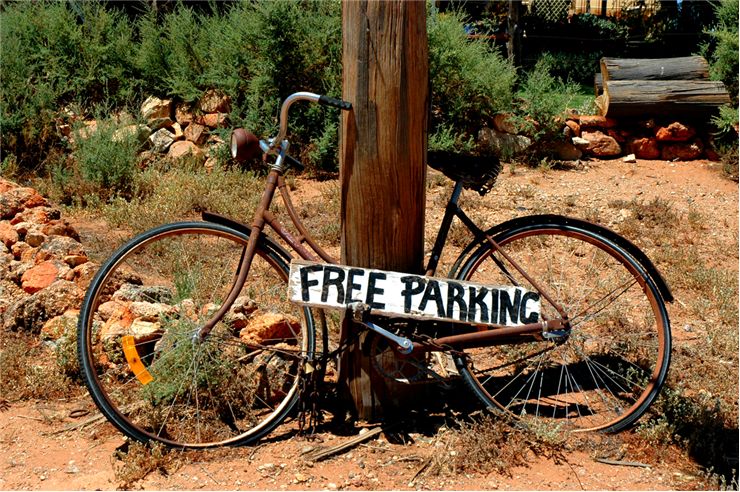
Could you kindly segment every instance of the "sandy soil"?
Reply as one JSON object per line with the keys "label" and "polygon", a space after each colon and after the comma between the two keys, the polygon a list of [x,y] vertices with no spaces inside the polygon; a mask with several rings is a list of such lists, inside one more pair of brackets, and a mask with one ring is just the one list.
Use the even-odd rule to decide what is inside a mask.
{"label": "sandy soil", "polygon": [[[326,428],[311,438],[296,436],[291,423],[280,428],[268,439],[252,447],[170,454],[166,471],[156,470],[142,479],[127,483],[124,464],[116,450],[127,447],[124,438],[104,420],[89,421],[96,415],[94,405],[85,393],[62,401],[20,402],[0,410],[0,489],[42,490],[115,489],[124,486],[145,489],[190,490],[254,489],[283,490],[309,489],[386,490],[423,489],[477,490],[486,489],[515,490],[547,489],[590,490],[679,490],[709,487],[700,467],[677,449],[647,450],[628,432],[616,437],[591,436],[570,448],[560,460],[530,454],[528,466],[514,467],[506,474],[476,472],[432,474],[428,465],[431,457],[447,450],[439,446],[440,429],[434,433],[412,432],[404,435],[405,442],[389,442],[384,435],[319,463],[305,461],[305,453],[350,439]],[[678,211],[698,207],[715,229],[708,231],[706,255],[715,255],[713,261],[737,272],[737,251],[717,257],[717,244],[738,244],[738,184],[722,178],[717,164],[701,161],[689,163],[598,161],[576,170],[548,171],[506,168],[493,192],[486,197],[477,217],[500,221],[518,215],[547,211],[565,214],[576,201],[579,209],[590,210],[605,226],[613,226],[621,220],[619,210],[608,206],[611,201],[637,198],[648,201],[658,196],[671,201]],[[434,175],[440,186],[430,188],[427,229],[433,229],[441,218],[440,199],[450,187]],[[327,184],[297,179],[296,201],[311,202]],[[620,447],[620,465],[597,462],[608,447]],[[465,199],[476,200],[476,194],[466,191]],[[673,326],[682,326],[679,318]]]}

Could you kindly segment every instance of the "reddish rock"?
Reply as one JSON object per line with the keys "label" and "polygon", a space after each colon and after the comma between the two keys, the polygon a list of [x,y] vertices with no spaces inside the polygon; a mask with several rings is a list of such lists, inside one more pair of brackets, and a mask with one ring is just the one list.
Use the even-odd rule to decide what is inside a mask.
{"label": "reddish rock", "polygon": [[287,315],[272,313],[263,313],[259,314],[255,314],[250,320],[248,325],[240,331],[240,336],[246,343],[261,344],[267,341],[276,341],[280,339],[295,339],[296,334],[300,332],[300,323],[297,318]]}
{"label": "reddish rock", "polygon": [[174,140],[177,141],[183,140],[185,138],[182,126],[178,123],[173,123],[172,127],[171,128],[174,135]]}
{"label": "reddish rock", "polygon": [[201,119],[201,123],[210,128],[214,128],[225,127],[228,119],[228,113],[210,113],[204,115]]}
{"label": "reddish rock", "polygon": [[47,236],[39,231],[28,231],[25,237],[25,242],[33,248],[37,248],[46,241]]}
{"label": "reddish rock", "polygon": [[629,152],[635,154],[636,158],[641,159],[653,160],[660,158],[661,152],[656,140],[653,138],[644,137],[646,138],[637,138],[630,141],[627,146]]}
{"label": "reddish rock", "polygon": [[630,136],[629,132],[623,130],[609,129],[607,132],[608,135],[615,139],[618,143],[622,144],[626,142],[628,137]]}
{"label": "reddish rock", "polygon": [[185,139],[198,145],[202,145],[206,140],[208,136],[208,128],[200,124],[196,123],[191,123],[184,131],[184,135]]}
{"label": "reddish rock", "polygon": [[65,275],[65,279],[73,282],[80,288],[86,290],[98,269],[99,265],[89,261],[75,267]]}
{"label": "reddish rock", "polygon": [[580,116],[579,121],[581,128],[586,127],[595,127],[608,129],[609,128],[613,128],[617,126],[617,121],[611,118],[606,117],[602,116]]}
{"label": "reddish rock", "polygon": [[171,113],[172,101],[168,99],[163,100],[153,96],[149,96],[142,104],[140,111],[143,118],[148,121],[151,120],[168,119]]}
{"label": "reddish rock", "polygon": [[564,124],[569,128],[570,128],[573,134],[572,136],[580,137],[581,133],[581,125],[577,122],[573,120],[567,120]]}
{"label": "reddish rock", "polygon": [[685,161],[694,160],[700,158],[704,150],[703,145],[700,139],[696,139],[692,142],[676,143],[664,145],[661,152],[661,158],[664,160],[676,160]]}
{"label": "reddish rock", "polygon": [[37,292],[49,286],[60,277],[60,269],[56,263],[52,261],[45,261],[28,269],[21,277],[21,285],[24,291],[30,294]]}
{"label": "reddish rock", "polygon": [[199,148],[192,142],[186,140],[173,143],[170,148],[167,157],[173,159],[179,159],[191,155],[196,159],[203,160],[205,156],[202,150]]}
{"label": "reddish rock", "polygon": [[599,157],[611,157],[620,155],[622,151],[618,142],[613,138],[599,131],[582,131],[582,138],[588,141],[589,143],[585,150],[590,154]]}
{"label": "reddish rock", "polygon": [[230,112],[230,98],[226,95],[217,90],[211,89],[204,94],[199,101],[198,106],[201,111],[205,113],[226,113]]}
{"label": "reddish rock", "polygon": [[57,220],[61,218],[61,212],[55,208],[43,206],[25,210],[19,213],[11,220],[11,224],[15,225],[22,222],[27,222],[35,224],[45,224],[53,220]]}
{"label": "reddish rock", "polygon": [[41,232],[48,236],[66,236],[79,241],[79,235],[75,229],[65,220],[58,219],[50,221],[42,227]]}
{"label": "reddish rock", "polygon": [[18,233],[9,222],[3,220],[0,224],[0,242],[4,244],[7,248],[11,248],[19,239],[19,235]]}
{"label": "reddish rock", "polygon": [[10,247],[11,252],[16,259],[21,259],[22,255],[27,251],[33,249],[24,241],[18,241]]}
{"label": "reddish rock", "polygon": [[42,245],[39,247],[35,257],[37,262],[41,262],[51,259],[63,260],[67,256],[73,255],[78,256],[86,256],[86,253],[79,242],[67,236],[48,236]]}
{"label": "reddish rock", "polygon": [[181,126],[183,129],[193,122],[194,117],[191,105],[186,103],[179,103],[176,108],[175,112],[175,116],[176,120]]}
{"label": "reddish rock", "polygon": [[0,178],[0,193],[4,193],[19,186],[16,183],[9,181],[3,178]]}
{"label": "reddish rock", "polygon": [[11,219],[17,214],[25,209],[29,209],[42,206],[48,206],[48,202],[32,188],[21,188],[17,187],[0,194],[0,219]]}
{"label": "reddish rock", "polygon": [[40,338],[43,340],[48,340],[55,341],[59,339],[68,332],[75,329],[79,316],[79,310],[72,309],[66,311],[61,315],[55,317],[48,320],[43,326],[40,333]]}
{"label": "reddish rock", "polygon": [[661,142],[686,142],[695,136],[696,132],[694,128],[684,125],[679,122],[675,122],[665,127],[660,127],[656,132],[656,139]]}

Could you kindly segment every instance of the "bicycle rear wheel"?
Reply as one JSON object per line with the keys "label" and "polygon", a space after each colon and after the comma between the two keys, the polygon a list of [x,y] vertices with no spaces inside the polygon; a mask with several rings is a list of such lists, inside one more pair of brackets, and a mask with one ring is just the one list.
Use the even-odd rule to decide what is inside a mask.
{"label": "bicycle rear wheel", "polygon": [[260,242],[245,286],[235,304],[202,342],[195,335],[199,327],[215,313],[229,292],[248,240],[248,235],[221,225],[205,222],[168,224],[142,234],[121,247],[102,267],[91,283],[81,310],[78,331],[79,358],[87,386],[97,406],[116,427],[131,438],[144,442],[154,439],[172,447],[200,448],[247,443],[263,436],[284,420],[296,404],[304,361],[313,357],[314,335],[312,313],[289,303],[286,297],[287,255],[265,239]]}
{"label": "bicycle rear wheel", "polygon": [[[596,228],[580,221],[563,222],[542,220],[538,223],[515,223],[509,228],[504,227],[493,237],[494,241],[528,273],[567,312],[570,327],[554,340],[470,349],[456,361],[462,375],[477,396],[486,404],[521,419],[562,423],[566,428],[578,431],[597,430],[616,432],[629,426],[641,416],[658,394],[667,374],[670,357],[670,329],[668,316],[658,288],[638,260],[614,241],[603,236]],[[457,278],[495,286],[516,285],[537,290],[485,241],[463,262]],[[542,319],[555,319],[560,317],[554,307],[541,296]]]}

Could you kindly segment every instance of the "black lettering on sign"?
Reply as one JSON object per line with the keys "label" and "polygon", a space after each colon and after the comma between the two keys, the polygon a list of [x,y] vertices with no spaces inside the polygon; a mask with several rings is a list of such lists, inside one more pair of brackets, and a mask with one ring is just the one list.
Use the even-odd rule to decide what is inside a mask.
{"label": "black lettering on sign", "polygon": [[526,316],[526,305],[527,301],[531,300],[537,303],[540,299],[540,295],[537,293],[528,291],[524,295],[521,300],[520,313],[519,317],[522,323],[526,324],[529,323],[536,323],[539,318],[539,312],[534,311],[528,316]]}
{"label": "black lettering on sign", "polygon": [[491,289],[491,300],[490,317],[489,322],[493,324],[499,324],[499,295],[500,291],[497,289]]}
{"label": "black lettering on sign", "polygon": [[346,296],[344,304],[348,304],[354,302],[360,302],[360,300],[353,298],[354,291],[360,291],[362,285],[355,283],[355,277],[364,275],[364,270],[356,268],[351,268],[348,273],[347,288]]}
{"label": "black lettering on sign", "polygon": [[507,313],[508,313],[510,321],[515,324],[518,323],[518,318],[521,302],[521,291],[516,289],[513,301],[510,297],[509,293],[504,290],[500,290],[500,312],[499,323],[505,326]]}
{"label": "black lettering on sign", "polygon": [[310,297],[309,290],[311,286],[315,286],[319,285],[319,281],[315,279],[309,280],[308,278],[308,274],[320,271],[323,269],[323,265],[311,265],[300,268],[302,299],[305,303],[306,302],[310,301]]}
{"label": "black lettering on sign", "polygon": [[370,307],[372,309],[378,309],[385,310],[385,303],[374,302],[375,295],[381,295],[384,293],[384,289],[377,287],[376,284],[378,280],[385,280],[388,276],[382,272],[370,272],[369,276],[366,302]]}
{"label": "black lettering on sign", "polygon": [[426,287],[423,297],[419,306],[420,311],[425,311],[427,303],[431,300],[436,301],[437,311],[437,316],[441,318],[445,318],[445,310],[440,288],[439,284],[436,280],[430,279]]}
{"label": "black lettering on sign", "polygon": [[[344,294],[344,288],[343,284],[345,279],[345,271],[338,267],[328,265],[324,267],[323,284],[321,299],[322,302],[326,302],[329,295],[329,287],[334,286],[336,290],[337,300],[337,304],[344,304],[345,295]],[[337,276],[332,277],[332,273]]]}
{"label": "black lettering on sign", "polygon": [[476,315],[479,310],[480,312],[480,323],[489,323],[489,315],[488,306],[485,302],[485,298],[489,291],[486,287],[480,287],[477,289],[471,285],[469,288],[468,317],[468,321],[472,322],[476,321]]}
{"label": "black lettering on sign", "polygon": [[420,293],[424,290],[425,280],[423,277],[409,275],[402,277],[400,279],[404,284],[404,288],[401,292],[401,294],[404,298],[404,313],[410,313],[411,307],[412,296]]}
{"label": "black lettering on sign", "polygon": [[453,318],[454,310],[454,304],[457,304],[459,309],[459,320],[464,321],[467,319],[467,314],[468,308],[464,298],[465,290],[463,286],[457,283],[449,281],[448,283],[447,302],[447,318]]}

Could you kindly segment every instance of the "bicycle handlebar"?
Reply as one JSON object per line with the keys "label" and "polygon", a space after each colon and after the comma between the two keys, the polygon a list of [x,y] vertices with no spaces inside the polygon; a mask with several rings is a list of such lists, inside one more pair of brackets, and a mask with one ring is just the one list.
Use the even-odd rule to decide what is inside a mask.
{"label": "bicycle handlebar", "polygon": [[344,110],[350,110],[352,106],[351,102],[309,92],[297,92],[287,97],[281,106],[278,133],[275,137],[266,141],[260,141],[250,132],[240,128],[233,131],[231,138],[231,155],[238,160],[242,161],[256,156],[259,151],[269,153],[280,146],[280,155],[284,157],[291,166],[300,169],[305,168],[300,162],[286,154],[287,142],[283,143],[287,132],[289,109],[294,102],[304,100]]}

